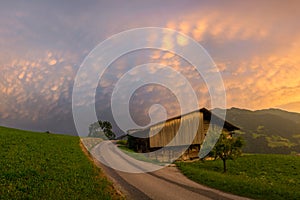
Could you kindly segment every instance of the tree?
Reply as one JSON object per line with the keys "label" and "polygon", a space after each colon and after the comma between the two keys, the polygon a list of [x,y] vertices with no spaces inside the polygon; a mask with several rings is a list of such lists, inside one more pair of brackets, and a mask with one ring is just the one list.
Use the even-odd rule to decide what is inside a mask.
{"label": "tree", "polygon": [[110,122],[106,121],[103,121],[103,122],[100,120],[94,123],[89,126],[89,136],[92,137],[99,137],[105,139],[113,139],[115,138],[115,134],[112,130],[112,126]]}
{"label": "tree", "polygon": [[224,174],[227,170],[226,161],[229,159],[234,159],[238,158],[242,153],[242,151],[241,149],[244,143],[242,138],[240,136],[238,137],[233,137],[230,135],[223,132],[220,136],[212,152],[215,158],[215,159],[220,158],[223,162],[223,166]]}

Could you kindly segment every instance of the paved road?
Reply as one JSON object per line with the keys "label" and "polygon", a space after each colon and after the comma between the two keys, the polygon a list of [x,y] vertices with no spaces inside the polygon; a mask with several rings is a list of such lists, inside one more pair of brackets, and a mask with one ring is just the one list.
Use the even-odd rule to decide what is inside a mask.
{"label": "paved road", "polygon": [[[238,200],[245,200],[248,198],[245,198],[229,194],[213,189],[207,187],[194,182],[188,179],[183,175],[179,171],[176,167],[166,167],[162,168],[152,164],[138,161],[128,156],[121,151],[113,143],[105,141],[99,144],[94,147],[91,152],[94,157],[102,163],[101,166],[115,184],[120,191],[125,195],[127,199],[158,199],[162,200],[167,199],[199,199],[203,200],[212,199],[218,199],[227,200],[231,199]],[[121,166],[132,173],[119,171],[106,166],[108,164],[115,166]],[[160,169],[152,172],[143,173],[143,171],[150,171],[156,168]]]}

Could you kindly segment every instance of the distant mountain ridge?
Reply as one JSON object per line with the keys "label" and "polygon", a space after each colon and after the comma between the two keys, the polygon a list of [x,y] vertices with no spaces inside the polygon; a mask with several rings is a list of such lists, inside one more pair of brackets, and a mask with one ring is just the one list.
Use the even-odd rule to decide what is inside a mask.
{"label": "distant mountain ridge", "polygon": [[[244,109],[234,108],[235,107],[226,110],[226,120],[231,123],[239,127],[244,134],[240,135],[245,139],[246,143],[244,148],[244,152],[253,153],[279,153],[283,154],[300,153],[300,113],[295,113],[273,108],[254,111]],[[217,113],[224,113],[224,109],[213,109]]]}

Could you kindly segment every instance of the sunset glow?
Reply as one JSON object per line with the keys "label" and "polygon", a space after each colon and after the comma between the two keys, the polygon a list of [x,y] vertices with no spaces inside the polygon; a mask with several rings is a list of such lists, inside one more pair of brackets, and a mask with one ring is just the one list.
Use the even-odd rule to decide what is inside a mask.
{"label": "sunset glow", "polygon": [[[16,3],[12,1],[1,2],[0,13],[0,97],[0,125],[4,125],[37,130],[51,130],[59,132],[75,131],[72,119],[71,100],[72,88],[77,70],[90,51],[98,44],[112,35],[132,28],[151,27],[163,27],[173,29],[185,34],[197,41],[206,49],[216,64],[223,78],[227,99],[227,108],[236,107],[254,110],[268,108],[277,108],[300,113],[300,23],[299,1],[183,1],[127,1],[92,1],[88,3],[84,1],[73,1],[69,3],[58,1],[45,2],[23,1]],[[168,52],[150,50],[139,52],[132,52],[117,59],[110,67],[99,84],[96,99],[96,104],[104,114],[109,107],[108,101],[114,85],[121,76],[134,66],[148,62],[155,62],[170,66],[187,77],[199,97],[199,107],[210,107],[210,102],[206,87],[200,75],[195,72],[194,68],[180,57]],[[151,85],[137,91],[138,97],[132,99],[132,103],[140,106],[132,112],[142,124],[146,115],[137,116],[147,110],[151,103],[160,103],[165,106],[171,116],[176,114],[178,106],[175,99],[166,89]],[[159,39],[163,48],[184,48],[188,41],[182,37],[174,37],[170,35]],[[150,43],[158,40],[154,36],[146,38]],[[180,91],[185,89],[179,82],[174,81]]]}

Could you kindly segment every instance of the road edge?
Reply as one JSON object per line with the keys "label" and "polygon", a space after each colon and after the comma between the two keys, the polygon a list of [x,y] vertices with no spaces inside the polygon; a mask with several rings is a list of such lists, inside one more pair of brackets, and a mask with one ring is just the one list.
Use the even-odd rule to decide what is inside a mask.
{"label": "road edge", "polygon": [[116,196],[120,197],[120,199],[126,199],[126,194],[127,192],[119,185],[115,179],[107,174],[105,169],[104,168],[103,164],[102,164],[96,159],[93,156],[88,150],[83,143],[81,137],[80,139],[79,146],[83,152],[87,157],[95,166],[95,167],[100,168],[100,169],[103,173],[102,175],[112,183],[112,186],[115,191],[115,193],[112,197],[114,198],[116,194]]}

